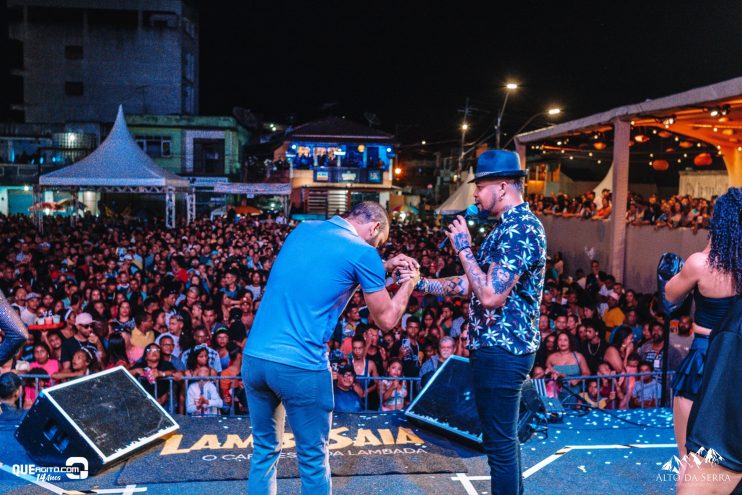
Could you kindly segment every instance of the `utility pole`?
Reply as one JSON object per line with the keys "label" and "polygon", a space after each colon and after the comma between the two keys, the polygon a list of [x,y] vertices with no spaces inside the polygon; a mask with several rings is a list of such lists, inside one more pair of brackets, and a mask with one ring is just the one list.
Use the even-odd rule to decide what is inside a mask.
{"label": "utility pole", "polygon": [[468,129],[468,123],[467,121],[469,113],[469,98],[467,96],[464,111],[464,117],[463,122],[461,126],[461,133],[460,154],[458,162],[458,168],[457,172],[459,176],[462,171],[463,165],[463,161],[465,154],[465,139],[466,133]]}
{"label": "utility pole", "polygon": [[510,92],[510,90],[514,90],[518,88],[518,85],[515,83],[509,83],[505,85],[506,92],[505,97],[501,108],[499,112],[497,117],[495,130],[496,132],[496,149],[500,149],[501,137],[501,123],[502,119],[506,106]]}

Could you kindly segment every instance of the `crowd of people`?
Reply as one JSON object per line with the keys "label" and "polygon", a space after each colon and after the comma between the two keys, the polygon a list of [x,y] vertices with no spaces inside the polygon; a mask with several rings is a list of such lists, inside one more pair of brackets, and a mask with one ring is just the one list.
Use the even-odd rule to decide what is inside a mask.
{"label": "crowd of people", "polygon": [[[652,194],[646,199],[639,193],[630,193],[625,216],[626,224],[634,226],[650,226],[657,230],[662,228],[673,229],[683,227],[690,228],[695,233],[700,229],[707,229],[713,212],[713,206],[716,196],[709,200],[702,198],[694,198],[689,195],[673,195],[669,198],[659,199],[656,194]],[[592,190],[575,198],[563,193],[549,196],[533,194],[528,198],[534,212],[544,215],[596,220],[605,220],[611,216],[613,208],[613,199],[610,191],[604,188],[599,199]]]}
{"label": "crowd of people", "polygon": [[[0,217],[0,288],[31,330],[31,338],[13,359],[3,364],[0,373],[11,371],[25,377],[22,398],[23,407],[31,407],[39,388],[116,366],[124,366],[162,403],[183,414],[245,413],[247,404],[240,374],[242,352],[274,260],[293,224],[253,218],[198,219],[190,225],[167,231],[162,225],[85,217],[74,228],[62,220],[50,220],[42,236],[24,216]],[[578,270],[570,277],[561,257],[549,259],[539,325],[542,341],[531,376],[548,378],[549,394],[600,408],[646,407],[659,404],[660,386],[654,377],[616,378],[611,375],[657,370],[663,352],[668,352],[671,369],[682,359],[692,341],[690,317],[681,317],[668,349],[664,349],[662,313],[655,296],[638,294],[603,271],[594,259],[588,273]],[[400,325],[384,333],[374,324],[360,291],[355,293],[338,323],[328,348],[335,384],[336,411],[401,410],[450,355],[468,356],[468,299],[414,294]],[[423,277],[457,276],[461,269],[453,252],[436,247],[445,236],[439,228],[421,222],[392,225],[389,241],[380,248],[383,259],[402,252],[420,261]],[[598,375],[598,379],[582,383],[577,376]],[[389,289],[394,290],[394,279],[388,279]]]}

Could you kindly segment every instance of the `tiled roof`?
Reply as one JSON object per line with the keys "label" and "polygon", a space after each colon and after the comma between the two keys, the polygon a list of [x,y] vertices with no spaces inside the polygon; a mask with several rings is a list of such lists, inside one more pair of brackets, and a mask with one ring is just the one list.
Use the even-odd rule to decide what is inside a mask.
{"label": "tiled roof", "polygon": [[322,119],[301,125],[292,130],[288,135],[291,140],[300,139],[316,140],[318,139],[364,141],[392,142],[394,136],[385,132],[361,124],[337,117],[327,117]]}

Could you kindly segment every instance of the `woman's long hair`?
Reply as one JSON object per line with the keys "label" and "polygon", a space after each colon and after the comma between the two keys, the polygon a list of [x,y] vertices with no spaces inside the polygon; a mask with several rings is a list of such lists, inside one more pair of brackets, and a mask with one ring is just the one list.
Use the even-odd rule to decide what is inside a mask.
{"label": "woman's long hair", "polygon": [[195,371],[198,367],[198,356],[203,353],[206,353],[208,358],[208,349],[204,346],[195,346],[189,354],[187,360],[187,369],[191,371]]}
{"label": "woman's long hair", "polygon": [[125,340],[119,331],[111,335],[108,342],[108,348],[107,361],[110,366],[120,361],[129,362],[127,357]]}
{"label": "woman's long hair", "polygon": [[731,274],[737,294],[742,294],[742,188],[736,187],[730,187],[727,192],[716,200],[713,207],[713,214],[709,228],[709,237],[711,241],[711,247],[708,259],[710,267],[724,273]]}

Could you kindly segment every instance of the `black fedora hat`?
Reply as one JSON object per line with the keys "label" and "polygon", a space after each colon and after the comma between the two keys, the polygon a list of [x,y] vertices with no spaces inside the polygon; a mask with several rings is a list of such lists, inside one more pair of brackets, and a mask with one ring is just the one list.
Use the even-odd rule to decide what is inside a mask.
{"label": "black fedora hat", "polygon": [[518,155],[513,152],[502,150],[490,150],[481,154],[478,159],[475,173],[473,179],[469,181],[470,183],[485,179],[523,177],[527,175],[526,171],[521,169]]}

